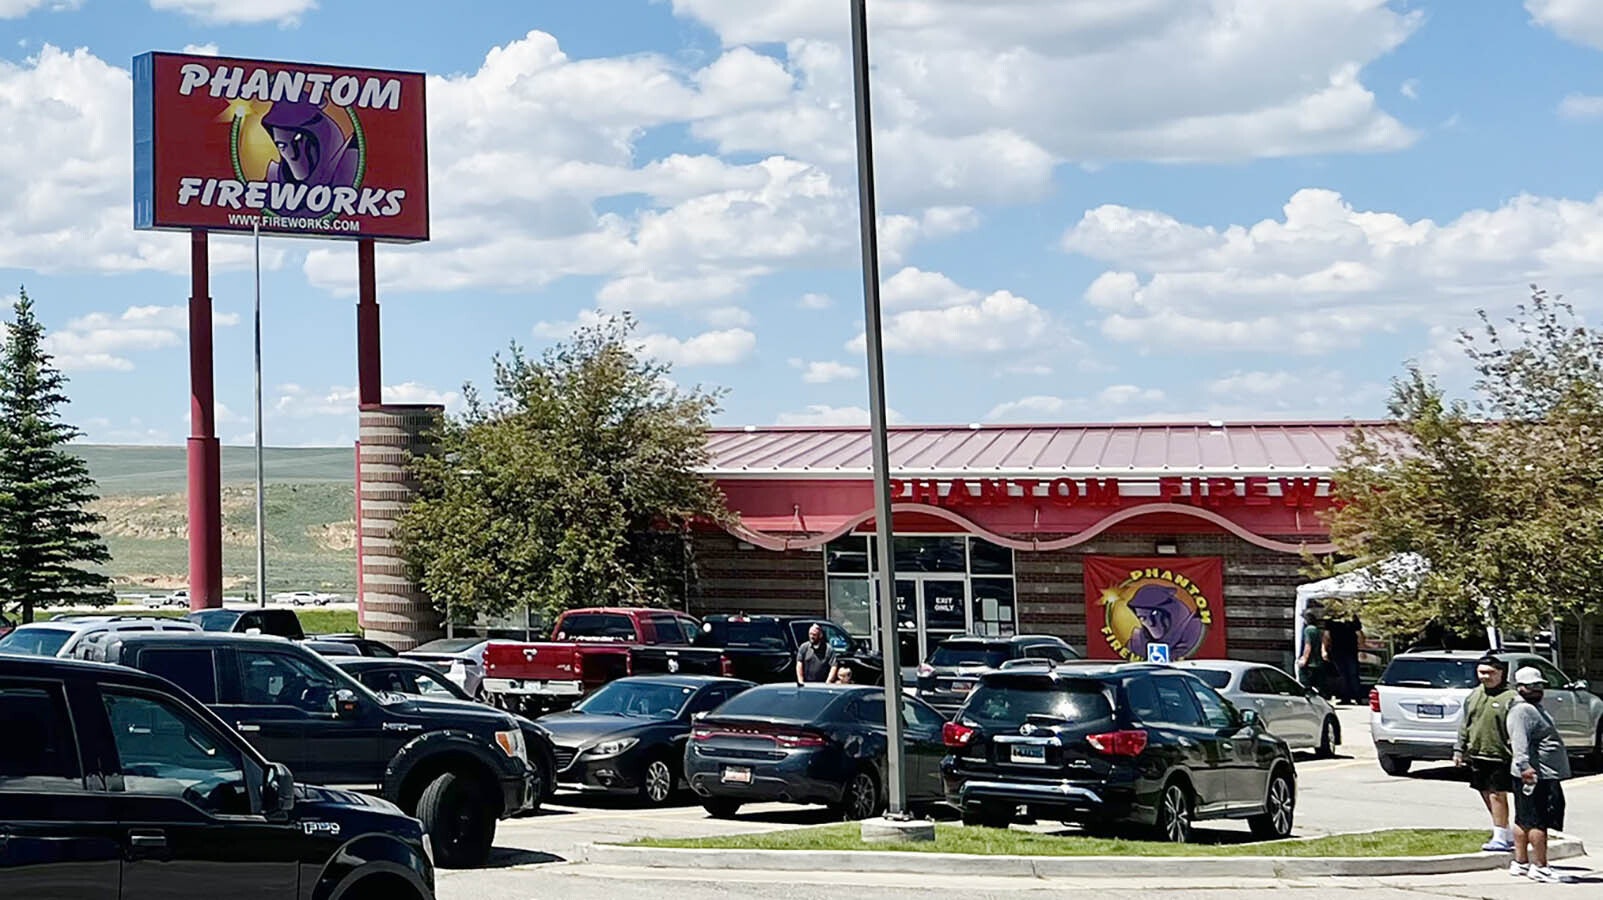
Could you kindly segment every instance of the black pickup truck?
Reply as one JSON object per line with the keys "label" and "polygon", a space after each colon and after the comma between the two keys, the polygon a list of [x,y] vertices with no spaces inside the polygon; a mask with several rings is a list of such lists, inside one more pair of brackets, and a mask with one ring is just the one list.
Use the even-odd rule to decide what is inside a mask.
{"label": "black pickup truck", "polygon": [[483,864],[489,855],[498,821],[535,806],[542,792],[527,757],[523,733],[517,722],[504,712],[476,705],[373,692],[305,647],[281,638],[222,633],[130,634],[97,648],[99,659],[160,675],[179,685],[228,723],[264,755],[287,764],[308,782],[372,791],[422,821],[440,866],[456,868]]}
{"label": "black pickup truck", "polygon": [[851,669],[854,681],[861,684],[883,684],[883,663],[877,655],[867,652],[839,626],[830,621],[816,618],[766,615],[712,615],[704,618],[701,632],[696,641],[698,647],[721,649],[727,662],[725,676],[761,684],[794,681],[797,651],[807,641],[810,628],[816,625],[824,630],[826,640],[839,654],[842,666]]}
{"label": "black pickup truck", "polygon": [[422,827],[390,803],[358,794],[296,784],[289,768],[267,760],[209,710],[165,680],[140,672],[71,660],[0,656],[0,718],[6,733],[0,744],[0,897],[34,900],[114,900],[138,897],[226,897],[232,900],[433,900],[434,872]]}

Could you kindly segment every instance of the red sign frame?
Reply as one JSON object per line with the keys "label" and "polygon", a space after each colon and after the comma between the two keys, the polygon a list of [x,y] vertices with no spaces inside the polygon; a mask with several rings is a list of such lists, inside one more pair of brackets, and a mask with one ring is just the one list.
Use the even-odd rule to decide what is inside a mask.
{"label": "red sign frame", "polygon": [[250,233],[258,223],[263,234],[413,243],[429,239],[429,213],[425,76],[421,73],[183,54],[148,53],[135,58],[135,227],[144,230],[197,230]]}
{"label": "red sign frame", "polygon": [[1225,658],[1227,649],[1223,587],[1223,560],[1219,557],[1190,558],[1170,557],[1141,558],[1090,556],[1083,557],[1083,580],[1086,602],[1087,652],[1090,659],[1146,661],[1148,643],[1167,643],[1172,661],[1188,658]]}

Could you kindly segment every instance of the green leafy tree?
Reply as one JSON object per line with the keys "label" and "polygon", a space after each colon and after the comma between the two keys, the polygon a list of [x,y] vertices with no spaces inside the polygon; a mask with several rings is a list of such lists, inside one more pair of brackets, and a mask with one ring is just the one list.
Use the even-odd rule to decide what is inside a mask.
{"label": "green leafy tree", "polygon": [[66,381],[43,348],[44,329],[34,315],[33,304],[24,290],[16,303],[0,353],[0,596],[20,605],[23,621],[32,621],[35,609],[66,605],[104,605],[113,602],[109,577],[98,568],[112,558],[97,531],[101,518],[88,508],[98,498],[85,462],[65,447],[81,433],[61,419],[61,407],[69,401],[64,392]]}
{"label": "green leafy tree", "polygon": [[1402,634],[1434,626],[1469,635],[1487,624],[1518,630],[1544,629],[1553,619],[1572,621],[1579,629],[1578,659],[1583,667],[1590,651],[1591,623],[1603,605],[1595,561],[1603,556],[1603,336],[1581,324],[1570,305],[1534,287],[1530,301],[1501,323],[1482,313],[1480,328],[1460,334],[1460,343],[1477,376],[1472,401],[1450,400],[1434,381],[1413,365],[1394,384],[1386,427],[1358,429],[1335,476],[1339,504],[1328,520],[1341,553],[1372,561],[1403,553],[1419,554],[1429,571],[1380,573],[1364,605],[1366,617]]}
{"label": "green leafy tree", "polygon": [[642,356],[633,338],[635,322],[626,316],[589,326],[534,359],[515,346],[494,360],[494,397],[486,400],[469,384],[464,414],[441,423],[436,453],[414,460],[421,497],[401,520],[397,538],[416,579],[441,610],[459,621],[479,614],[500,615],[528,606],[549,616],[566,609],[604,604],[661,606],[683,595],[690,563],[685,529],[696,519],[722,521],[728,514],[720,491],[695,470],[706,461],[705,431],[720,395],[697,388],[683,391],[668,380],[669,367]]}

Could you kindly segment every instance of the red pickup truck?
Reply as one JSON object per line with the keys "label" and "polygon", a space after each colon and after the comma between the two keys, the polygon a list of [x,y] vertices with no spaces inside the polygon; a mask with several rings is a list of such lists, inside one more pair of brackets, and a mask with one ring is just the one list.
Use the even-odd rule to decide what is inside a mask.
{"label": "red pickup truck", "polygon": [[642,608],[598,608],[564,611],[553,624],[551,641],[533,643],[494,641],[485,648],[483,690],[490,700],[510,710],[531,707],[550,709],[566,707],[606,683],[622,677],[645,674],[687,674],[728,675],[731,665],[721,649],[691,646],[703,630],[700,621],[686,614],[667,610]]}

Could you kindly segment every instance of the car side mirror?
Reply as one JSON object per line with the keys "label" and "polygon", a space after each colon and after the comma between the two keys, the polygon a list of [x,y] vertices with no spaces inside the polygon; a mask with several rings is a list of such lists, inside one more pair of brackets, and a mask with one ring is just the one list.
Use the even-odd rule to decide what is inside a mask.
{"label": "car side mirror", "polygon": [[1239,714],[1243,726],[1250,728],[1255,728],[1259,727],[1261,721],[1257,710],[1241,710]]}
{"label": "car side mirror", "polygon": [[294,781],[291,771],[283,764],[271,763],[265,773],[261,793],[264,812],[270,815],[278,814],[287,815],[293,810],[295,802]]}
{"label": "car side mirror", "polygon": [[1566,689],[1578,691],[1590,691],[1590,686],[1588,682],[1584,680],[1577,680],[1566,685]]}
{"label": "car side mirror", "polygon": [[334,715],[338,719],[354,718],[360,709],[360,702],[356,693],[348,689],[339,689],[333,694],[332,702]]}
{"label": "car side mirror", "polygon": [[708,717],[708,711],[701,711],[693,714],[691,718],[695,721],[700,721]]}

